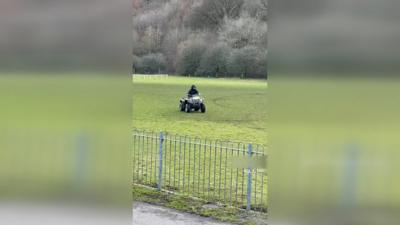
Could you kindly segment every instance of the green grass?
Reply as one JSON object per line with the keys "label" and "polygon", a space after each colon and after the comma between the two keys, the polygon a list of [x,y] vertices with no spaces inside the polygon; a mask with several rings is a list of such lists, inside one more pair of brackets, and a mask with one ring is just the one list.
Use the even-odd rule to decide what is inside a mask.
{"label": "green grass", "polygon": [[[134,78],[133,85],[133,127],[155,131],[163,131],[206,138],[239,141],[250,143],[267,144],[266,136],[267,126],[266,122],[267,108],[267,85],[266,81],[256,80],[224,79],[190,78],[180,77],[169,77],[156,79]],[[184,96],[192,84],[196,85],[201,94],[205,97],[207,110],[206,114],[196,113],[183,113],[178,110],[179,99]]]}
{"label": "green grass", "polygon": [[[274,175],[274,181],[269,190],[277,201],[272,200],[270,204],[278,208],[280,204],[284,211],[293,208],[294,213],[309,210],[311,214],[320,209],[341,207],[347,204],[362,208],[387,208],[400,206],[400,184],[397,173],[400,169],[399,141],[400,107],[400,79],[370,78],[319,78],[302,79],[293,77],[286,79],[271,79],[271,83],[269,103],[271,120],[267,128],[271,131],[270,140],[269,163],[268,172]],[[349,200],[346,196],[346,190],[354,191],[354,198]],[[355,159],[349,157],[349,148],[357,152]],[[351,186],[345,177],[353,174]]]}
{"label": "green grass", "polygon": [[[274,184],[269,186],[277,201],[271,203],[278,207],[282,205],[285,210],[292,207],[294,212],[299,212],[307,209],[311,211],[328,207],[339,207],[346,203],[345,191],[349,146],[354,145],[358,150],[354,188],[356,195],[352,204],[361,207],[398,207],[400,203],[400,183],[396,176],[399,166],[400,133],[398,128],[400,123],[400,79],[362,78],[297,78],[293,77],[279,79],[278,73],[269,80],[267,101],[267,83],[260,81],[253,81],[195,78],[173,78],[154,80],[134,80],[134,113],[133,126],[153,130],[161,130],[205,137],[251,141],[266,144],[270,143],[268,173],[274,175]],[[187,114],[178,112],[178,100],[187,90],[191,84],[196,84],[205,96],[208,109],[207,114]],[[267,130],[271,131],[266,139]]]}
{"label": "green grass", "polygon": [[[173,77],[164,78],[133,78],[133,127],[153,131],[164,131],[169,133],[216,140],[216,139],[267,145],[266,135],[267,131],[266,117],[267,113],[267,82],[262,80],[220,79]],[[204,209],[200,206],[205,202],[194,202],[187,197],[169,195],[168,201],[161,197],[166,193],[154,191],[150,196],[150,202],[165,205],[169,207],[219,219],[225,221],[244,224],[257,224],[237,208],[227,207],[219,207],[215,209]],[[176,173],[185,174],[186,180],[191,178],[193,182],[193,187],[189,186],[182,190],[182,176],[179,181],[174,176],[172,182],[165,180],[165,188],[189,195],[203,198],[213,202],[219,202],[217,197],[209,197],[206,190],[198,191],[196,187],[204,182],[208,185],[208,171],[205,178],[202,173],[193,176],[193,166],[178,163],[180,170],[176,170],[176,166],[171,164],[176,154],[166,154],[166,172],[172,165]],[[192,84],[196,85],[201,94],[205,97],[207,110],[206,114],[180,112],[178,107],[180,98],[185,95]],[[143,168],[154,163],[155,157],[152,161],[148,155],[157,153],[149,153],[150,149],[157,149],[153,146],[147,150],[144,158],[145,162],[139,162],[144,159],[136,156],[136,162],[140,164],[135,171],[139,177],[135,177],[136,181],[153,186],[152,182],[148,183],[148,179],[156,180],[154,173],[149,173]],[[224,173],[226,168],[222,167],[222,172],[213,170],[213,166],[207,164],[211,170],[210,187],[218,186],[218,180],[224,181]],[[239,193],[239,199],[247,199],[241,195],[242,191],[240,183],[245,180],[246,173],[239,172],[238,177],[233,180],[233,186],[238,182],[238,190],[224,190],[228,193],[232,191],[234,197],[236,191]],[[149,197],[147,192],[138,191],[134,196],[139,201],[148,201]],[[210,159],[199,151],[196,156],[192,154],[193,159],[206,158],[205,163]],[[236,169],[227,168],[229,174],[236,175]],[[218,189],[211,189],[211,196],[218,195]],[[218,153],[215,157],[225,159],[224,154]],[[265,209],[266,203],[260,204],[260,199],[257,204]],[[260,189],[261,180],[259,175],[257,187]],[[177,181],[178,187],[169,185]],[[232,204],[242,207],[242,202]],[[185,159],[189,160],[190,155],[186,154]],[[266,194],[267,185],[263,185]],[[182,154],[176,157],[182,159]],[[217,183],[212,182],[215,177]],[[159,196],[152,199],[152,195]],[[216,159],[211,157],[212,162]],[[192,179],[196,177],[196,182]]]}
{"label": "green grass", "polygon": [[[134,128],[156,131],[164,131],[170,133],[212,140],[228,140],[236,142],[243,142],[245,147],[249,143],[266,145],[266,117],[267,109],[266,102],[267,84],[265,80],[217,79],[198,78],[171,77],[167,78],[134,78],[133,85],[134,89],[133,100],[133,124]],[[165,166],[166,176],[172,180],[165,180],[165,188],[214,201],[227,201],[242,208],[245,201],[247,172],[226,166],[231,156],[231,151],[215,151],[211,154],[209,150],[195,151],[186,149],[187,154],[170,151],[165,154]],[[134,160],[137,165],[135,172],[135,181],[152,186],[156,180],[155,168],[148,170],[149,165],[154,165],[157,146],[147,144],[140,147],[147,150],[134,155]],[[192,84],[196,85],[201,93],[206,99],[207,112],[203,114],[199,112],[190,113],[180,112],[178,107],[180,98],[185,95],[188,89]],[[258,182],[253,185],[253,191],[258,190],[258,196],[254,195],[257,199],[257,206],[266,209],[265,195],[267,191],[266,178],[261,179],[259,172],[258,176],[252,178]],[[196,173],[193,168],[194,160],[201,165],[200,171],[204,167],[208,173]],[[262,200],[260,192],[262,188],[264,193]],[[175,158],[180,159],[174,165]],[[211,191],[206,188],[210,184]],[[168,173],[172,167],[171,175]],[[187,181],[191,181],[190,186]]]}
{"label": "green grass", "polygon": [[217,219],[221,221],[242,225],[257,225],[266,224],[266,214],[262,213],[252,212],[247,212],[243,210],[237,208],[224,206],[220,205],[212,205],[212,207],[206,207],[210,205],[209,202],[200,199],[192,198],[186,196],[166,193],[167,192],[161,192],[161,193],[154,189],[138,186],[134,185],[132,193],[133,195],[133,199],[137,201],[160,205],[182,211],[196,214],[207,217],[211,217]]}
{"label": "green grass", "polygon": [[63,74],[50,72],[42,74],[0,74],[0,177],[8,181],[0,183],[1,192],[0,197],[15,196],[23,196],[27,198],[67,198],[75,196],[79,199],[111,199],[117,196],[120,200],[121,194],[114,190],[123,189],[129,177],[128,159],[126,150],[129,146],[130,137],[127,133],[130,129],[130,85],[128,79],[120,76],[80,73]]}

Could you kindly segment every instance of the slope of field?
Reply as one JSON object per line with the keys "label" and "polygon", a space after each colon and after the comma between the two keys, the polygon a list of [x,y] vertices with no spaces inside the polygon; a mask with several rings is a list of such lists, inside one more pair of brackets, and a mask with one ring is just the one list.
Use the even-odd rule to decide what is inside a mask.
{"label": "slope of field", "polygon": [[[267,102],[266,98],[267,90],[267,82],[258,80],[220,79],[171,77],[167,78],[134,78],[133,83],[133,127],[155,131],[163,131],[185,135],[190,135],[205,138],[218,139],[266,144],[266,128]],[[198,113],[188,113],[180,112],[178,107],[180,98],[185,95],[192,84],[197,86],[201,94],[205,97],[207,110],[206,114]]]}

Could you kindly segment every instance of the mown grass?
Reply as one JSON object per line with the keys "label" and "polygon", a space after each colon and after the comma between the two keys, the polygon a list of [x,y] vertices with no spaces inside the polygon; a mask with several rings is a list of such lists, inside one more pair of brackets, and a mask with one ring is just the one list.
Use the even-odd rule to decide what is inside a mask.
{"label": "mown grass", "polygon": [[[271,143],[271,148],[268,152],[270,159],[267,172],[274,174],[274,183],[270,188],[277,201],[272,202],[277,208],[280,204],[286,209],[293,207],[293,211],[297,212],[308,209],[311,211],[325,207],[337,207],[348,204],[356,205],[362,207],[383,206],[398,207],[400,203],[400,181],[394,177],[399,169],[399,154],[400,94],[400,80],[391,78],[332,78],[297,78],[293,77],[280,79],[277,73],[270,82],[267,101],[267,84],[260,81],[251,81],[195,78],[170,78],[162,80],[134,80],[134,114],[133,125],[152,130],[167,130],[179,133],[209,137],[250,140],[266,144]],[[190,114],[180,113],[177,108],[178,99],[193,82],[206,97],[209,112],[205,114]],[[354,174],[352,185],[348,185],[346,174]],[[349,189],[355,193],[353,200],[347,198]],[[351,152],[356,152],[356,158],[352,159]],[[218,101],[229,103],[222,107]],[[271,132],[266,141],[266,130]],[[227,100],[218,100],[219,96]]]}
{"label": "mown grass", "polygon": [[[206,138],[239,141],[250,143],[267,144],[266,136],[267,124],[266,126],[267,106],[266,96],[267,92],[267,81],[257,80],[223,79],[193,78],[175,77],[151,79],[147,78],[134,78],[133,83],[133,127],[143,129],[158,131],[162,131]],[[196,113],[183,113],[178,110],[179,99],[184,96],[192,84],[196,85],[201,94],[205,97],[207,110],[206,114]]]}
{"label": "mown grass", "polygon": [[[186,135],[211,140],[227,140],[248,143],[267,145],[266,127],[267,103],[266,97],[267,91],[267,82],[262,80],[219,79],[173,77],[164,78],[134,78],[133,83],[133,128],[155,131],[163,131],[172,134]],[[226,207],[214,209],[204,209],[199,206],[193,208],[194,203],[186,197],[174,196],[172,201],[168,200],[166,204],[163,198],[155,197],[152,203],[162,204],[174,208],[237,223],[236,214],[239,208]],[[181,113],[178,107],[180,98],[185,95],[192,84],[196,85],[201,94],[205,97],[207,110],[206,114],[198,113]],[[198,174],[192,177],[193,186],[183,190],[176,190],[177,186],[171,187],[179,193],[191,193],[200,197],[208,192],[197,193],[197,182],[202,182],[208,178]],[[193,175],[193,166],[185,165],[176,172],[184,174],[186,167],[187,179]],[[221,171],[212,171],[211,178],[218,176],[216,182],[224,179],[224,167]],[[136,200],[148,199],[147,192],[139,192],[134,195]],[[198,148],[197,152],[192,152],[193,159],[207,158]],[[174,158],[175,153],[171,156],[166,153],[166,170],[174,165],[167,161]],[[228,175],[236,175],[236,170],[229,169]],[[242,221],[243,224],[252,224],[248,218]],[[137,179],[146,179],[153,174],[146,175]],[[166,195],[155,191],[151,195]],[[218,153],[218,157],[225,159],[224,154]],[[155,162],[146,162],[140,165],[148,165]],[[139,175],[144,170],[136,168]],[[243,182],[242,172],[238,172],[239,176]],[[218,193],[218,190],[212,190],[211,194]],[[267,185],[262,186],[266,194]],[[211,187],[217,185],[211,180]],[[178,178],[172,177],[173,184]],[[190,157],[189,151],[185,158]],[[178,186],[182,188],[181,180]],[[235,190],[226,190],[235,193]],[[165,182],[169,185],[171,180]],[[232,187],[236,182],[240,182],[235,180]],[[211,160],[213,162],[219,158]],[[261,182],[259,180],[258,189]],[[244,212],[239,214],[243,216]]]}

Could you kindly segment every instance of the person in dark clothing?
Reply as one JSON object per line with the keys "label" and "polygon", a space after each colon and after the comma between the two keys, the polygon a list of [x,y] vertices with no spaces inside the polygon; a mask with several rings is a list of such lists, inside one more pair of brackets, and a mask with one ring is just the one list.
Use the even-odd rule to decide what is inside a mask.
{"label": "person in dark clothing", "polygon": [[188,97],[192,97],[194,95],[198,95],[199,93],[196,86],[194,85],[192,85],[190,90],[189,90],[187,94],[188,94]]}

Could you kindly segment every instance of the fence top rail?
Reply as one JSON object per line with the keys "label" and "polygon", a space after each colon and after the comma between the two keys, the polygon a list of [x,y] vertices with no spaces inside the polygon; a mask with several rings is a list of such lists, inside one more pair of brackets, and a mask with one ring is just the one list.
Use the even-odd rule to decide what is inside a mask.
{"label": "fence top rail", "polygon": [[[163,139],[171,142],[184,143],[194,144],[200,146],[208,147],[213,148],[219,148],[225,150],[229,150],[241,152],[246,153],[248,152],[248,145],[251,143],[238,142],[237,141],[225,140],[216,139],[202,138],[185,135],[173,134],[166,132],[161,132],[149,131],[145,130],[133,129],[133,136],[154,139],[160,139],[160,133],[163,133]],[[252,143],[253,154],[262,154],[262,155],[266,154],[266,148],[261,144],[256,144]]]}

